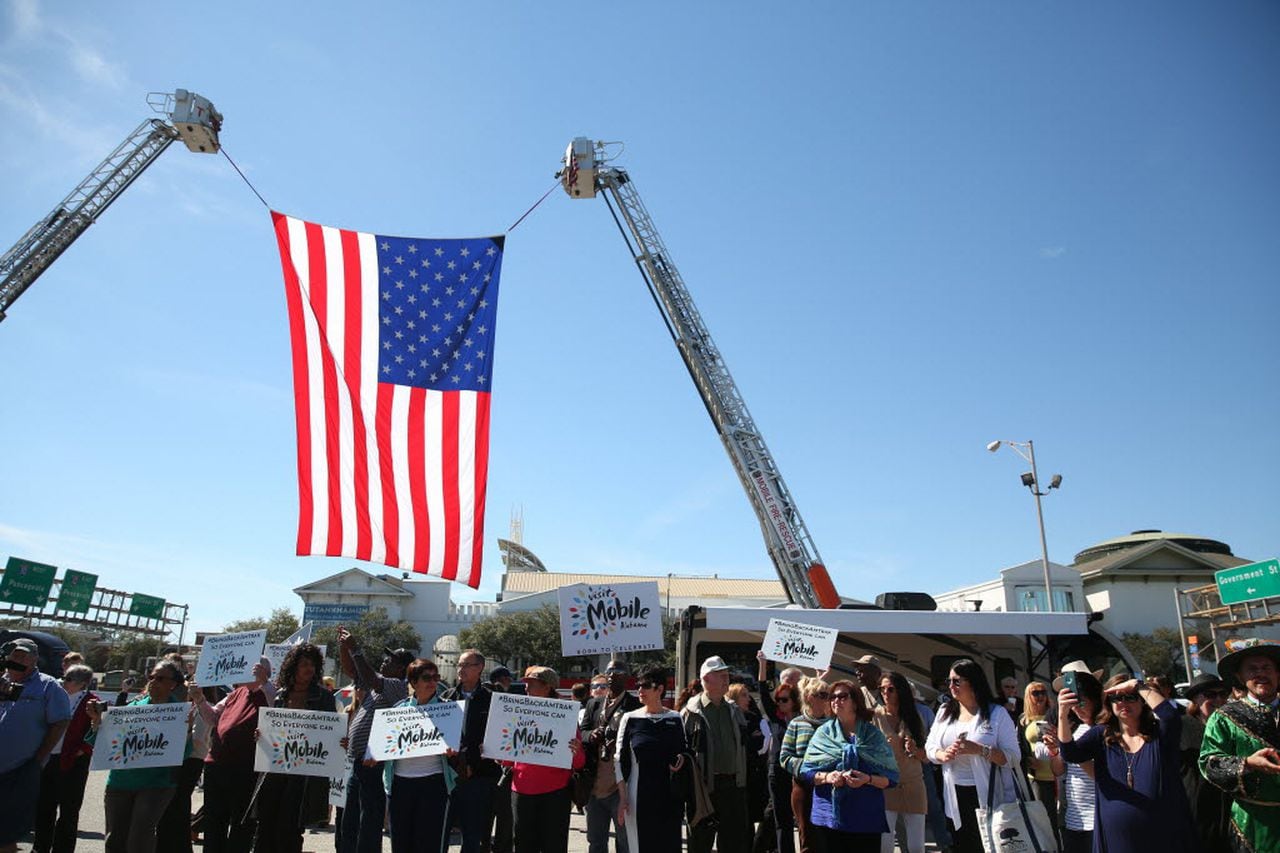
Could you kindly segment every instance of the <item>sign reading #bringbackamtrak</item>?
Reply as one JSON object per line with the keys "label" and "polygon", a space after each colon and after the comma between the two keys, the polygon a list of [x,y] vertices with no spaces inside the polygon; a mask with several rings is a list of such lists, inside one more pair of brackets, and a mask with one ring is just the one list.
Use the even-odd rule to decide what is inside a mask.
{"label": "sign reading #bringbackamtrak", "polygon": [[196,678],[197,683],[202,686],[223,685],[233,685],[253,681],[252,669],[260,661],[267,633],[265,629],[251,631],[223,634],[206,638],[198,660]]}
{"label": "sign reading #bringbackamtrak", "polygon": [[113,770],[176,766],[183,764],[187,732],[187,720],[190,706],[182,701],[158,704],[134,705],[108,708],[103,715],[90,764],[90,770]]}
{"label": "sign reading #bringbackamtrak", "polygon": [[482,751],[483,757],[504,761],[511,761],[569,769],[572,765],[572,754],[568,743],[577,736],[577,721],[580,704],[575,701],[494,692],[492,698]]}
{"label": "sign reading #bringbackamtrak", "polygon": [[797,666],[809,667],[820,670],[829,668],[839,631],[834,629],[771,618],[768,624],[762,647],[766,657],[771,660]]}
{"label": "sign reading #bringbackamtrak", "polygon": [[603,585],[579,584],[561,587],[558,592],[562,649],[565,657],[663,648],[662,617],[657,582],[645,582]]}
{"label": "sign reading #bringbackamtrak", "polygon": [[344,773],[345,750],[341,748],[341,740],[346,734],[346,715],[334,712],[261,707],[258,716],[258,735],[255,758],[255,771],[293,775],[333,777]]}
{"label": "sign reading #bringbackamtrak", "polygon": [[446,750],[459,748],[464,715],[463,702],[439,702],[423,705],[376,709],[370,732],[368,743],[372,757],[380,761],[445,754]]}

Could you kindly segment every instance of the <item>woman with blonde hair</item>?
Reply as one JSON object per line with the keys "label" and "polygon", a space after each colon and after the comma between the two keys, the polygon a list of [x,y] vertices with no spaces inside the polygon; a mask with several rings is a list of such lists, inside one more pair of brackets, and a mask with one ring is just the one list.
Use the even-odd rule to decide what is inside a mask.
{"label": "woman with blonde hair", "polygon": [[820,834],[811,824],[812,784],[801,779],[801,770],[808,745],[814,733],[831,715],[830,689],[821,678],[805,677],[798,684],[803,713],[790,720],[785,731],[779,755],[779,764],[792,778],[791,805],[799,837],[799,853],[814,853],[825,850]]}
{"label": "woman with blonde hair", "polygon": [[1042,743],[1045,734],[1049,732],[1050,726],[1048,718],[1051,706],[1048,686],[1041,682],[1032,681],[1024,688],[1023,711],[1018,720],[1020,742],[1026,744],[1024,751],[1024,768],[1034,785],[1035,797],[1045,806],[1051,825],[1057,833],[1058,829],[1057,806],[1058,802],[1056,778],[1050,756],[1037,757],[1037,746]]}

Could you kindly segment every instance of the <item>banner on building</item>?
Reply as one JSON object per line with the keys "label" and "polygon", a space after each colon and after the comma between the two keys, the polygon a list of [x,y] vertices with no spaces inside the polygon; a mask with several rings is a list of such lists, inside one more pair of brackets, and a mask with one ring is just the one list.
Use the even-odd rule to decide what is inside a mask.
{"label": "banner on building", "polygon": [[561,587],[558,592],[562,653],[565,657],[635,651],[663,648],[662,615],[657,582],[646,582],[600,585],[578,584]]}
{"label": "banner on building", "polygon": [[577,723],[580,704],[575,701],[494,692],[492,698],[482,751],[484,757],[502,761],[511,761],[569,769],[572,765],[572,754],[568,743],[577,736]]}
{"label": "banner on building", "polygon": [[186,744],[187,722],[190,706],[183,701],[158,704],[134,705],[108,708],[103,715],[90,764],[90,770],[124,770],[157,767],[179,766],[183,763]]}
{"label": "banner on building", "polygon": [[344,772],[345,751],[341,746],[341,739],[346,736],[347,719],[345,715],[335,712],[263,707],[259,709],[257,742],[255,760],[255,771],[310,776],[334,777]]}

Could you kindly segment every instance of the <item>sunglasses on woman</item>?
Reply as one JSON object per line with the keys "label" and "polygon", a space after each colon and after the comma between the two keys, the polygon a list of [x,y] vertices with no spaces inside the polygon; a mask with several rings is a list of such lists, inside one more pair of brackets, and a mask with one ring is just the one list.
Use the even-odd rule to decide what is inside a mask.
{"label": "sunglasses on woman", "polygon": [[831,694],[830,697],[831,701],[844,701],[850,699],[850,694],[847,692],[837,692]]}
{"label": "sunglasses on woman", "polygon": [[1109,697],[1112,702],[1137,702],[1141,701],[1141,696],[1135,692],[1126,693],[1114,694]]}
{"label": "sunglasses on woman", "polygon": [[1030,695],[1037,698],[1043,698],[1047,696],[1047,692],[1043,690],[1033,690]]}

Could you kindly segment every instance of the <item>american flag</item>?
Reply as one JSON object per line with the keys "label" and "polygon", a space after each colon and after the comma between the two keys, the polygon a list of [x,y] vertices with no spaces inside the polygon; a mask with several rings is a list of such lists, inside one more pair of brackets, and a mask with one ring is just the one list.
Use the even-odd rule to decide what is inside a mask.
{"label": "american flag", "polygon": [[297,424],[300,509],[297,554],[345,556],[435,575],[477,587],[480,583],[495,323],[503,238],[421,239],[373,235],[307,222],[272,211],[282,261],[290,326]]}

